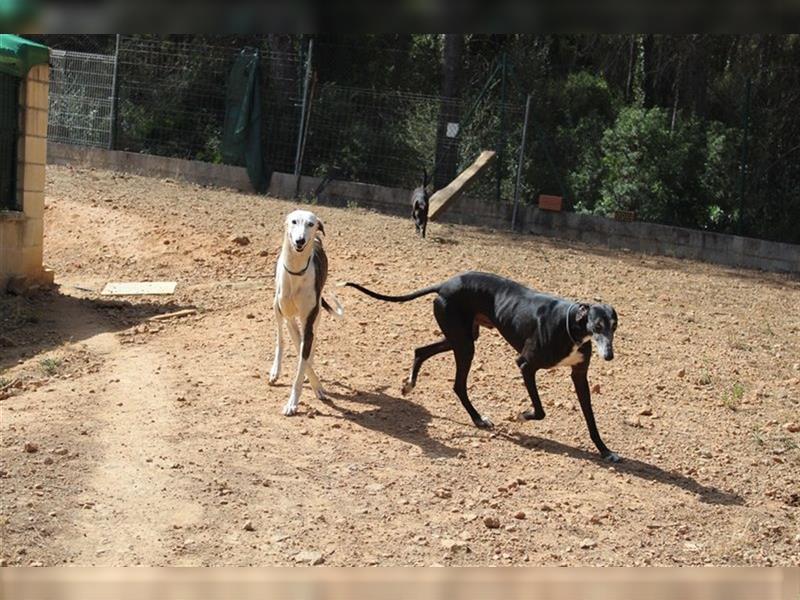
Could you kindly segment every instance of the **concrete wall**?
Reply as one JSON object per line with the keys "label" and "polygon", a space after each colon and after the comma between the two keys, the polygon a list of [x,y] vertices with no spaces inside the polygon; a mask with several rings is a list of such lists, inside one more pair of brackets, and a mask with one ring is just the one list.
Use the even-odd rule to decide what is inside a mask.
{"label": "concrete wall", "polygon": [[245,169],[238,167],[121,151],[114,151],[86,146],[71,145],[58,143],[49,143],[47,151],[47,164],[66,164],[115,170],[147,176],[178,179],[202,185],[209,185],[232,188],[244,191],[253,191]]}
{"label": "concrete wall", "polygon": [[[624,223],[597,216],[572,213],[541,211],[532,206],[521,206],[517,216],[518,230],[535,234],[573,240],[614,248],[624,248],[639,252],[692,259],[730,266],[800,274],[800,246],[640,222]],[[246,191],[253,191],[244,168],[58,144],[49,144],[47,161],[58,164],[76,164],[135,172],[147,175],[169,176],[197,183],[224,186]],[[410,218],[410,190],[350,182],[334,181],[328,184],[318,199],[320,204],[336,206],[356,205]],[[458,200],[443,216],[443,221],[509,230],[513,208],[511,204],[487,201],[467,195]],[[275,172],[272,176],[268,192],[272,196],[286,199],[295,197],[296,180],[293,175]],[[302,176],[299,188],[300,197],[311,198],[322,178]]]}
{"label": "concrete wall", "polygon": [[[542,211],[532,206],[520,206],[517,216],[517,230],[535,234],[573,240],[614,248],[622,248],[645,253],[698,260],[729,266],[800,274],[800,246],[756,239],[640,222],[621,222],[598,216],[564,212]],[[344,182],[332,182],[321,195],[319,201],[324,204],[345,205],[350,202],[396,214],[410,215],[410,190]],[[484,226],[509,231],[514,206],[509,203],[498,203],[468,196],[460,199],[442,216],[444,222]],[[294,197],[295,179],[292,175],[274,173],[269,190],[270,195],[287,198]],[[301,177],[300,196],[310,196],[320,183],[320,178]]]}
{"label": "concrete wall", "polygon": [[29,71],[26,79],[20,86],[19,132],[17,161],[17,199],[22,211],[0,211],[0,293],[4,290],[11,277],[25,277],[31,284],[52,283],[52,273],[42,267],[45,171],[47,148],[48,97],[49,89],[49,65],[37,65]]}

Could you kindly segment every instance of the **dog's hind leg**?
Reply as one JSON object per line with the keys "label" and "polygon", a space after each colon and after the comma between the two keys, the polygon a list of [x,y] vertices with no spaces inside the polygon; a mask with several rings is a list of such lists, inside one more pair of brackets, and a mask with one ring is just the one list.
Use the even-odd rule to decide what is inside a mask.
{"label": "dog's hind leg", "polygon": [[520,356],[516,361],[522,375],[527,390],[532,403],[532,409],[527,410],[522,413],[522,417],[527,420],[539,420],[544,419],[545,413],[538,392],[535,379],[535,372],[530,366],[524,357]]}
{"label": "dog's hind leg", "polygon": [[467,389],[467,380],[474,353],[474,339],[473,322],[465,322],[461,315],[448,311],[446,304],[440,297],[434,301],[434,314],[442,332],[451,344],[456,364],[456,370],[455,381],[453,389],[475,425],[481,428],[490,428],[494,425],[489,419],[482,417],[474,407],[469,399]]}
{"label": "dog's hind leg", "polygon": [[415,349],[413,364],[408,378],[403,381],[403,385],[401,391],[404,396],[409,393],[414,389],[421,366],[425,361],[435,355],[453,349],[449,340],[443,339],[441,341]]}
{"label": "dog's hind leg", "polygon": [[275,384],[280,374],[283,353],[284,339],[284,333],[283,328],[285,319],[280,309],[276,298],[274,306],[276,325],[276,343],[274,360],[270,372],[268,382],[271,384]]}
{"label": "dog's hind leg", "polygon": [[571,376],[575,389],[591,438],[603,458],[611,462],[620,462],[620,457],[609,449],[602,440],[596,425],[591,402],[590,390],[587,378],[587,370],[585,365],[582,365],[573,367]]}

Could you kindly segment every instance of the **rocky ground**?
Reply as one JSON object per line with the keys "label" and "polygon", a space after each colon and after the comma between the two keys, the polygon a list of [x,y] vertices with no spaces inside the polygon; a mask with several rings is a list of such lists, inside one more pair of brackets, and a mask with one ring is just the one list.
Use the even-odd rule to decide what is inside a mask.
{"label": "rocky ground", "polygon": [[[401,305],[382,304],[348,289],[335,290],[347,309],[342,322],[325,315],[318,334],[317,369],[331,396],[321,403],[306,388],[298,417],[282,417],[294,362],[288,359],[278,387],[266,385],[274,344],[271,276],[281,236],[282,218],[295,204],[230,191],[94,170],[48,167],[46,205],[46,263],[56,271],[57,290],[28,297],[0,296],[0,499],[1,565],[797,565],[800,561],[800,311],[800,283],[795,279],[467,227],[431,224],[427,241],[415,238],[411,221],[355,209],[312,207],[325,222],[332,280],[355,280],[388,292],[409,291],[469,268],[492,271],[569,298],[609,301],[620,315],[613,362],[594,361],[589,375],[600,432],[625,461],[612,466],[597,459],[565,370],[540,374],[540,390],[548,416],[541,422],[518,422],[517,415],[529,404],[511,350],[493,331],[479,338],[469,389],[477,408],[496,423],[494,431],[475,430],[452,391],[453,357],[444,354],[426,363],[416,390],[406,398],[399,393],[415,347],[438,337],[429,298]],[[172,280],[179,283],[173,296],[112,299],[98,294],[107,281]],[[153,321],[154,316],[187,309],[188,315]]]}

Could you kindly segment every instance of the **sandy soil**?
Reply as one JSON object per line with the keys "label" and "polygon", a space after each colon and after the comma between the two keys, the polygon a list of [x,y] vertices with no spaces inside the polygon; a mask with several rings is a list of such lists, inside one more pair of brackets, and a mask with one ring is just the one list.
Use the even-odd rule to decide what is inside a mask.
{"label": "sandy soil", "polygon": [[[288,359],[277,388],[266,384],[274,343],[271,276],[288,202],[162,180],[80,169],[47,168],[46,263],[56,270],[59,290],[26,298],[0,296],[0,501],[1,565],[502,565],[797,565],[800,561],[800,409],[800,284],[795,279],[458,226],[431,224],[426,242],[415,238],[411,221],[360,210],[311,207],[325,220],[332,281],[351,279],[391,292],[408,291],[470,268],[492,271],[569,298],[608,301],[620,317],[613,362],[594,361],[590,375],[599,427],[608,445],[625,459],[614,467],[597,459],[565,369],[540,374],[540,390],[548,416],[542,423],[515,420],[529,403],[511,351],[494,332],[482,333],[469,387],[476,407],[497,424],[494,432],[475,429],[452,392],[453,359],[444,354],[426,363],[416,390],[404,399],[399,390],[416,346],[437,338],[430,297],[399,306],[380,303],[350,290],[336,290],[347,310],[342,322],[325,315],[318,334],[317,369],[332,397],[329,403],[317,401],[306,387],[298,417],[282,417],[294,361]],[[107,280],[177,280],[175,296],[111,300],[98,294]],[[149,317],[193,306],[197,315],[158,322]],[[248,246],[231,241],[233,236],[248,236]]]}

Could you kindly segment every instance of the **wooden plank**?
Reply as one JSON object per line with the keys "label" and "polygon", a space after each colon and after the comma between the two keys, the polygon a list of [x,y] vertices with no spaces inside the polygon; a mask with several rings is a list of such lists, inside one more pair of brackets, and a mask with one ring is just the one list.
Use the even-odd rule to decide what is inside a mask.
{"label": "wooden plank", "polygon": [[429,219],[435,221],[457,198],[461,196],[468,187],[477,177],[482,171],[492,164],[496,157],[496,152],[487,150],[482,152],[474,162],[445,187],[439,190],[430,197],[429,204]]}
{"label": "wooden plank", "polygon": [[151,317],[147,320],[152,321],[161,321],[175,318],[179,318],[196,314],[197,310],[193,308],[189,309],[184,309],[173,312],[163,314],[159,314]]}
{"label": "wooden plank", "polygon": [[100,295],[165,295],[174,293],[176,286],[176,282],[160,281],[162,282],[111,282],[106,285]]}

